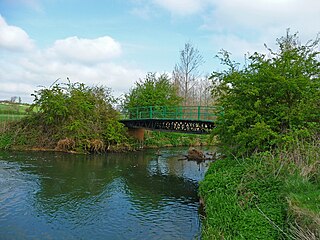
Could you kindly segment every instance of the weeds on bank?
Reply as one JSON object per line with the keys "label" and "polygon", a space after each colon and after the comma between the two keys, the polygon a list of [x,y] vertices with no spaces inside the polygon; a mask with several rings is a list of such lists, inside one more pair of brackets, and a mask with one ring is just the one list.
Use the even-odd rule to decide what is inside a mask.
{"label": "weeds on bank", "polygon": [[170,132],[148,131],[147,131],[145,135],[145,139],[144,144],[146,146],[153,147],[151,146],[157,147],[161,147],[182,146],[199,146],[208,145],[212,143],[212,142],[209,135],[190,134],[178,133]]}
{"label": "weeds on bank", "polygon": [[319,162],[320,151],[319,140],[307,141],[297,139],[291,143],[275,151],[259,153],[245,159],[239,159],[229,158],[213,163],[206,175],[205,179],[200,185],[200,195],[204,198],[206,209],[205,227],[203,234],[203,239],[315,239],[320,239],[320,178]]}

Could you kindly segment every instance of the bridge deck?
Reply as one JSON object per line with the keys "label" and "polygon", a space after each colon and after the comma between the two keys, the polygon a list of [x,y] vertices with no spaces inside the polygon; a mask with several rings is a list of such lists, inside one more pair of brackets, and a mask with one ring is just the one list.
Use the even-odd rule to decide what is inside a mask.
{"label": "bridge deck", "polygon": [[140,107],[129,109],[123,113],[124,118],[120,121],[125,125],[130,128],[140,128],[153,129],[165,131],[187,132],[190,133],[205,134],[214,128],[214,121],[216,118],[215,107],[199,106],[178,106],[174,107],[160,106],[151,106],[147,107]]}

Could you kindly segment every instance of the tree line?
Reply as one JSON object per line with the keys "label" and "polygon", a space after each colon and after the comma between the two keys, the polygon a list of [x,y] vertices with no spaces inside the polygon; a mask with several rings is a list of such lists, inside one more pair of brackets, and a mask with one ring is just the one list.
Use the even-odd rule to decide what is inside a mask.
{"label": "tree line", "polygon": [[211,95],[213,85],[208,74],[203,76],[203,75],[199,69],[204,62],[203,57],[198,49],[190,43],[186,43],[183,49],[180,50],[179,58],[179,62],[175,65],[171,75],[166,74],[148,73],[145,78],[135,82],[134,87],[130,89],[129,93],[126,94],[123,102],[124,108],[130,108],[138,106],[174,106],[178,105],[187,106],[207,106],[212,105],[213,101],[212,94]]}
{"label": "tree line", "polygon": [[[123,108],[127,109],[139,106],[153,106],[200,105],[219,106],[222,111],[219,115],[213,135],[217,137],[221,144],[234,154],[241,154],[264,150],[274,146],[281,142],[289,139],[292,133],[306,135],[319,129],[319,57],[318,52],[319,38],[302,45],[299,41],[298,35],[287,33],[285,37],[277,38],[278,50],[268,49],[269,54],[254,53],[247,58],[246,64],[242,67],[233,61],[226,50],[219,53],[220,59],[226,70],[219,72],[215,71],[203,78],[199,69],[204,60],[198,49],[190,43],[186,43],[180,53],[179,62],[175,65],[171,77],[167,74],[148,73],[144,79],[137,80],[122,101]],[[25,130],[35,128],[40,132],[39,137],[49,135],[40,141],[34,140],[43,146],[47,144],[52,145],[65,138],[73,139],[75,145],[71,144],[68,149],[91,148],[89,143],[98,139],[103,143],[104,148],[127,141],[122,126],[117,122],[121,116],[114,108],[116,101],[112,96],[110,89],[103,87],[89,87],[79,83],[56,83],[49,87],[38,90],[33,94],[34,100],[32,107],[38,111],[31,111],[30,119],[25,121],[21,127]],[[30,130],[35,136],[37,131]]]}

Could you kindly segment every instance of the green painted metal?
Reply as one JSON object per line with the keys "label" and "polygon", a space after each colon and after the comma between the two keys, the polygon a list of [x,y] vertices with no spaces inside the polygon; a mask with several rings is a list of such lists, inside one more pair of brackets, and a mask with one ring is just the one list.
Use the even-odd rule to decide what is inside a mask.
{"label": "green painted metal", "polygon": [[179,120],[208,121],[212,121],[212,122],[216,119],[217,115],[217,108],[210,106],[175,106],[171,107],[165,106],[149,106],[145,107],[139,107],[128,109],[123,113],[124,119],[129,120],[157,119]]}

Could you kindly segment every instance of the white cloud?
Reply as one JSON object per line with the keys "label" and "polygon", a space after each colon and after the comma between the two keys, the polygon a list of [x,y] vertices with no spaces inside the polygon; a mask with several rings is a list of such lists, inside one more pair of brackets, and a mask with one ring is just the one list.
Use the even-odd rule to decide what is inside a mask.
{"label": "white cloud", "polygon": [[[19,96],[20,94],[24,95],[26,91],[30,91],[32,93],[34,89],[30,84],[20,83],[14,83],[6,82],[2,83],[1,81],[0,86],[0,88],[2,92],[4,92],[6,96]],[[9,99],[8,97],[7,99]]]}
{"label": "white cloud", "polygon": [[[175,15],[197,15],[203,19],[203,24],[200,29],[211,32],[212,36],[212,41],[225,38],[227,43],[221,42],[220,48],[226,48],[233,40],[235,35],[243,46],[247,45],[248,49],[244,49],[244,51],[250,51],[259,44],[268,43],[274,43],[276,38],[284,35],[287,28],[290,28],[292,32],[298,31],[301,38],[302,42],[315,38],[316,34],[320,31],[320,1],[318,0],[220,0],[154,0],[153,2],[159,6]],[[231,39],[226,38],[231,35]]]}
{"label": "white cloud", "polygon": [[244,30],[262,32],[268,29],[281,28],[283,32],[287,27],[304,32],[306,34],[315,34],[315,31],[320,31],[320,16],[319,12],[320,6],[320,1],[314,0],[258,0],[254,1],[248,0],[227,0],[221,1],[215,0],[211,0],[211,13],[207,14],[206,17],[205,26],[209,29],[216,31],[234,31],[239,32]]}
{"label": "white cloud", "polygon": [[28,54],[23,57],[19,57],[13,58],[9,61],[0,60],[0,99],[10,99],[11,96],[21,96],[23,101],[31,102],[33,99],[30,95],[41,86],[49,87],[56,79],[61,78],[61,81],[66,81],[67,76],[72,82],[81,82],[90,86],[97,85],[101,85],[109,87],[113,90],[115,96],[118,96],[128,91],[135,81],[144,76],[145,72],[139,69],[129,66],[114,63],[111,61],[104,61],[94,65],[81,63],[82,62],[69,62],[61,61],[59,58],[53,59],[44,52],[33,53],[34,55]]}
{"label": "white cloud", "polygon": [[310,35],[320,31],[320,0],[254,0],[194,0],[153,0],[154,3],[174,14],[186,15],[197,14],[204,19],[204,23],[203,27],[207,30],[218,31],[222,32],[231,31],[241,32],[243,29],[248,30],[262,32],[265,28],[270,29],[281,28],[282,32],[287,28],[291,28],[296,29]]}
{"label": "white cloud", "polygon": [[320,6],[320,1],[314,0],[258,0],[254,1],[248,0],[223,0],[225,1],[210,0],[211,10],[206,14],[202,28],[207,31],[211,32],[213,46],[219,46],[231,52],[237,60],[243,62],[244,57],[241,53],[265,52],[263,45],[265,43],[274,50],[277,49],[275,45],[277,38],[285,35],[286,28],[290,28],[291,33],[299,32],[299,36],[303,45],[310,39],[314,39],[320,30],[320,16],[319,12]]}
{"label": "white cloud", "polygon": [[[21,96],[23,101],[32,102],[33,98],[30,95],[41,86],[49,87],[56,79],[61,78],[61,81],[66,81],[67,76],[72,82],[82,82],[90,86],[95,85],[102,85],[111,88],[116,96],[128,91],[135,81],[144,76],[145,72],[129,65],[122,63],[115,63],[114,58],[118,57],[122,52],[121,45],[109,36],[104,36],[96,39],[83,39],[76,37],[72,37],[58,40],[50,47],[46,49],[39,49],[35,47],[29,48],[29,51],[20,52],[19,54],[13,54],[7,51],[1,53],[0,64],[0,99],[9,99],[13,96]],[[18,32],[26,34],[23,30],[17,27],[11,26],[9,27],[15,29],[20,29]]]}
{"label": "white cloud", "polygon": [[15,26],[11,26],[7,24],[4,18],[0,15],[0,49],[2,48],[7,50],[20,51],[28,51],[33,49],[34,47],[33,42],[28,35],[24,30],[20,28]]}
{"label": "white cloud", "polygon": [[[299,36],[302,44],[306,43],[309,39],[315,39],[316,35],[320,32],[320,0],[214,0],[155,0],[151,1],[141,0],[135,5],[141,6],[152,7],[156,6],[161,8],[166,11],[170,12],[172,16],[187,17],[190,21],[190,17],[199,18],[203,20],[202,24],[199,28],[209,41],[212,50],[216,53],[220,50],[224,49],[232,53],[232,57],[237,61],[244,62],[244,54],[258,52],[267,53],[264,43],[276,51],[276,39],[286,34],[286,29],[290,28],[291,33],[299,32]],[[194,30],[190,29],[190,33]],[[196,36],[191,37],[196,38]]]}
{"label": "white cloud", "polygon": [[152,11],[150,6],[148,5],[145,5],[141,6],[135,7],[129,12],[132,14],[136,16],[145,20],[147,20],[151,18],[155,13]]}
{"label": "white cloud", "polygon": [[121,45],[112,38],[108,36],[106,36],[94,39],[83,39],[75,36],[64,39],[55,41],[54,46],[48,50],[53,56],[57,56],[65,58],[67,60],[77,61],[87,63],[94,63],[112,59],[112,58],[120,56],[121,52]]}
{"label": "white cloud", "polygon": [[232,59],[234,59],[238,61],[240,61],[244,60],[244,55],[250,53],[248,54],[252,54],[257,51],[258,52],[266,52],[266,50],[264,46],[261,42],[258,43],[254,41],[249,41],[238,36],[230,34],[226,35],[214,35],[211,39],[211,44],[214,46],[222,46],[218,51],[222,49],[226,50],[232,54]]}
{"label": "white cloud", "polygon": [[206,1],[200,0],[154,0],[154,3],[170,11],[171,13],[181,15],[186,15],[198,13],[204,6]]}

